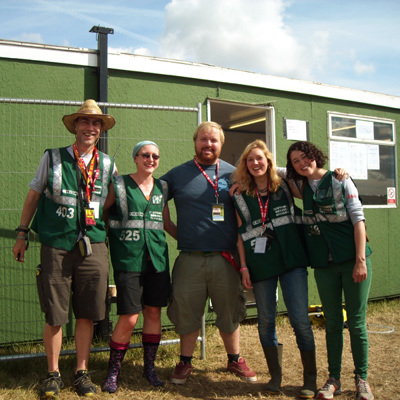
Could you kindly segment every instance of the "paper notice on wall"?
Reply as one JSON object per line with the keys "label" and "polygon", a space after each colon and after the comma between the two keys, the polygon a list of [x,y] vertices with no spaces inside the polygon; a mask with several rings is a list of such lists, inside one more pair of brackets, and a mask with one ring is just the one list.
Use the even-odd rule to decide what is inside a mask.
{"label": "paper notice on wall", "polygon": [[361,179],[365,180],[368,179],[368,153],[366,144],[361,144],[345,142],[330,141],[330,169],[333,170],[336,168],[342,168],[349,172],[353,179]]}
{"label": "paper notice on wall", "polygon": [[351,168],[350,149],[348,142],[342,142],[330,141],[330,169],[333,170],[337,168],[342,168],[349,172],[350,172]]}
{"label": "paper notice on wall", "polygon": [[298,120],[294,120],[286,119],[286,131],[287,139],[289,140],[293,140],[300,141],[298,140],[306,141],[307,139],[307,123],[306,121]]}
{"label": "paper notice on wall", "polygon": [[368,144],[367,147],[368,170],[380,170],[380,162],[379,145],[372,145]]}
{"label": "paper notice on wall", "polygon": [[374,123],[369,121],[356,120],[356,138],[360,139],[364,139],[373,140],[374,138]]}
{"label": "paper notice on wall", "polygon": [[395,187],[388,187],[387,190],[387,203],[390,204],[396,204],[396,191]]}
{"label": "paper notice on wall", "polygon": [[350,172],[353,179],[368,180],[368,169],[367,146],[366,144],[350,143],[351,168]]}

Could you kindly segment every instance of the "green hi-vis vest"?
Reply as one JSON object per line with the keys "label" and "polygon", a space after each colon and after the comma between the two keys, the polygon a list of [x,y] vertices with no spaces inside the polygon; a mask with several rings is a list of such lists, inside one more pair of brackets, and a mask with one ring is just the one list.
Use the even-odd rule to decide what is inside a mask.
{"label": "green hi-vis vest", "polygon": [[[329,258],[330,253],[334,263],[341,263],[355,259],[356,255],[356,251],[354,235],[354,227],[346,210],[345,203],[345,196],[343,183],[335,178],[332,171],[328,171],[321,180],[315,192],[315,194],[307,181],[303,195],[304,215],[303,220],[306,240],[310,261],[310,265],[315,268],[328,266]],[[366,256],[370,255],[371,251],[370,247],[366,243]]]}
{"label": "green hi-vis vest", "polygon": [[[77,241],[80,230],[78,217],[82,226],[84,226],[78,192],[78,185],[75,159],[65,148],[47,150],[50,157],[50,173],[47,186],[39,201],[38,208],[31,228],[39,234],[40,242],[55,248],[63,249],[68,251],[72,250]],[[91,201],[99,203],[99,218],[96,218],[96,225],[87,227],[87,235],[93,243],[104,242],[106,238],[105,224],[101,218],[103,206],[108,193],[108,187],[115,162],[106,154],[99,152],[99,174],[95,184],[95,188],[91,194]]]}
{"label": "green hi-vis vest", "polygon": [[[246,253],[246,260],[252,281],[255,282],[261,281],[278,275],[296,267],[307,267],[308,261],[305,245],[302,241],[301,230],[301,210],[294,204],[292,195],[286,183],[283,180],[281,185],[277,192],[269,195],[268,213],[264,229],[262,225],[261,212],[257,197],[253,197],[245,194],[234,195],[234,203],[240,217],[242,224],[239,229],[239,233],[243,241]],[[268,244],[265,253],[254,253],[256,238],[262,236],[265,231],[273,233],[274,237],[271,242],[268,238]]]}
{"label": "green hi-vis vest", "polygon": [[145,270],[147,261],[147,253],[151,258],[152,262],[157,271],[161,272],[169,269],[168,249],[165,236],[162,212],[167,198],[166,193],[166,185],[162,185],[162,181],[155,179],[149,202],[144,196],[137,184],[129,175],[112,178],[116,196],[116,215],[110,215],[109,222],[109,239],[111,259],[114,270],[139,272]]}

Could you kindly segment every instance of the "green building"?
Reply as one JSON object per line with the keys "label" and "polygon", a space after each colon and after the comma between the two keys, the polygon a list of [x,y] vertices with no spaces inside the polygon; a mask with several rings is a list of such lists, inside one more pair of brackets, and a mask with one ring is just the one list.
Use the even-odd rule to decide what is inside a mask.
{"label": "green building", "polygon": [[[194,63],[128,54],[114,54],[108,53],[108,101],[105,105],[118,122],[102,142],[109,155],[115,156],[120,174],[133,173],[132,149],[139,140],[149,139],[158,143],[161,155],[158,176],[175,166],[192,158],[194,153],[192,135],[199,121],[211,120],[221,123],[227,138],[221,157],[233,165],[247,143],[257,138],[265,140],[280,166],[286,166],[286,152],[293,140],[308,139],[329,153],[329,169],[340,165],[352,173],[364,202],[368,233],[373,251],[372,261],[374,273],[370,297],[374,299],[400,295],[400,269],[396,267],[400,252],[396,231],[400,223],[397,195],[398,167],[396,126],[400,126],[400,98],[381,94]],[[43,151],[48,148],[70,145],[74,139],[61,122],[62,116],[76,111],[86,98],[98,99],[98,58],[95,50],[51,46],[0,40],[0,113],[2,122],[0,160],[1,187],[0,284],[0,344],[41,339],[43,320],[38,303],[35,282],[36,267],[39,262],[39,242],[32,240],[24,264],[16,263],[11,252],[24,200]],[[312,275],[310,274],[310,304],[320,304]],[[177,252],[175,242],[169,238],[172,265]],[[254,316],[256,312],[249,293],[248,316]],[[213,321],[212,306],[206,309],[206,320]],[[66,327],[66,335],[72,335],[72,325]],[[171,322],[164,316],[164,325],[169,326]],[[111,319],[116,316],[111,304]]]}

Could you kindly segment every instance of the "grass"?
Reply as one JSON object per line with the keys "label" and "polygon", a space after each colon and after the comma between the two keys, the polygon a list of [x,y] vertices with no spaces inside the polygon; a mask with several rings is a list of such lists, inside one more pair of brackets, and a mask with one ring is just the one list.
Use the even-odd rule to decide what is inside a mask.
{"label": "grass", "polygon": [[[263,390],[269,376],[261,347],[259,343],[256,321],[245,321],[241,328],[241,353],[258,375],[258,383],[249,384],[226,372],[226,355],[217,329],[213,326],[206,326],[206,360],[200,360],[200,349],[196,349],[193,363],[195,370],[185,385],[173,385],[167,381],[179,356],[179,345],[161,346],[158,353],[157,368],[159,375],[166,383],[164,388],[156,389],[149,385],[142,375],[143,364],[142,359],[143,354],[142,349],[135,349],[128,352],[123,364],[119,389],[115,394],[101,393],[99,388],[98,399],[160,399],[164,400],[217,399],[221,400],[234,399],[263,399],[268,397]],[[398,389],[400,382],[398,371],[400,348],[400,322],[398,317],[400,310],[400,298],[370,303],[368,313],[368,328],[370,332],[370,359],[369,382],[377,400],[399,399]],[[5,361],[0,363],[0,399],[37,399],[37,390],[46,370],[46,360],[42,358],[34,359]],[[284,344],[283,367],[283,382],[282,395],[274,396],[275,400],[298,399],[297,394],[302,382],[302,367],[293,332],[286,316],[279,316],[277,326],[279,341]],[[334,398],[340,400],[354,399],[353,364],[348,333],[345,329],[342,374],[343,395]],[[62,376],[66,387],[59,396],[60,400],[79,399],[73,390],[73,372],[75,364],[75,356],[63,356],[60,363]],[[317,349],[318,377],[318,385],[322,386],[327,377],[327,370],[324,327],[313,326]],[[106,373],[108,353],[95,353],[91,355],[90,368],[92,379],[98,386],[102,385]],[[16,350],[23,352],[43,352],[41,345],[26,345],[25,348],[6,349],[10,353]],[[175,332],[163,332],[163,340],[176,338]],[[131,342],[140,342],[142,336],[134,335]],[[73,343],[66,343],[63,349],[73,348]],[[94,343],[94,346],[107,346],[107,343]],[[384,333],[393,329],[392,333]]]}

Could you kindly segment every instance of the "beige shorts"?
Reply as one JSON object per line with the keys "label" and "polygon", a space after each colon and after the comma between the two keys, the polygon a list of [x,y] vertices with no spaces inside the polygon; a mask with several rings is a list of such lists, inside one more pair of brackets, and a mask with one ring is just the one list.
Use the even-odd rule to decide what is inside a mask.
{"label": "beige shorts", "polygon": [[175,325],[175,329],[178,334],[189,334],[201,328],[201,319],[204,313],[207,299],[211,299],[213,309],[216,314],[216,325],[219,330],[226,333],[232,333],[238,328],[239,324],[246,316],[245,298],[241,283],[240,276],[233,266],[219,253],[210,254],[195,252],[186,252],[182,251],[176,260],[172,273],[172,297],[167,312],[168,317]]}

